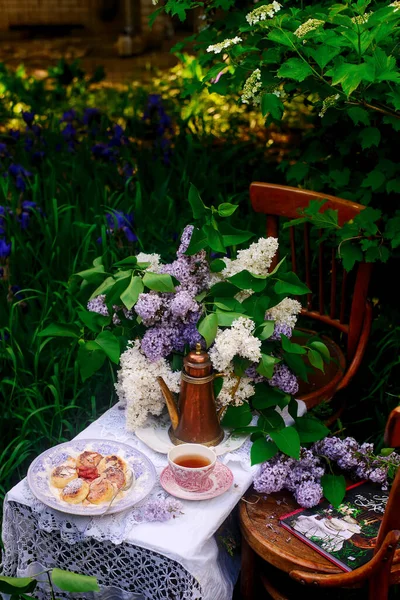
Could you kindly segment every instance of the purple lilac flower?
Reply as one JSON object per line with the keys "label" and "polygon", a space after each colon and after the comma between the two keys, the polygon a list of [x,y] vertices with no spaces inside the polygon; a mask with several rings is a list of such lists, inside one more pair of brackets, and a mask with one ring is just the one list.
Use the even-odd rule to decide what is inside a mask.
{"label": "purple lilac flower", "polygon": [[134,307],[136,314],[142,319],[145,326],[149,326],[154,324],[161,317],[162,299],[157,293],[153,293],[141,293]]}
{"label": "purple lilac flower", "polygon": [[178,249],[177,254],[178,257],[184,254],[189,246],[191,238],[193,233],[194,227],[193,225],[187,225],[184,229],[181,238],[180,245]]}
{"label": "purple lilac flower", "polygon": [[254,381],[254,383],[261,383],[267,380],[266,379],[266,378],[259,374],[256,369],[257,369],[257,364],[252,365],[246,369],[245,374],[248,377]]}
{"label": "purple lilac flower", "polygon": [[270,461],[262,464],[259,474],[254,480],[254,488],[257,492],[269,494],[280,491],[284,486],[288,472],[291,463],[289,461],[283,462],[281,456],[272,458]]}
{"label": "purple lilac flower", "polygon": [[174,513],[181,512],[183,507],[182,503],[172,498],[163,499],[159,498],[148,502],[143,509],[143,518],[144,522],[164,522],[169,520],[173,517]]}
{"label": "purple lilac flower", "polygon": [[313,445],[313,451],[320,455],[324,456],[331,460],[335,460],[339,459],[342,455],[343,451],[343,444],[342,440],[337,437],[333,436],[332,437],[328,437],[318,442]]}
{"label": "purple lilac flower", "polygon": [[315,481],[310,480],[304,482],[295,490],[294,495],[297,502],[303,507],[308,508],[315,506],[319,503],[323,496],[323,491],[322,487],[319,483]]}
{"label": "purple lilac flower", "polygon": [[107,221],[109,228],[108,233],[113,233],[116,231],[122,231],[125,235],[128,242],[133,242],[137,241],[137,237],[133,231],[133,227],[134,219],[133,214],[127,214],[120,211],[114,211],[110,214],[109,212],[106,216]]}
{"label": "purple lilac flower", "polygon": [[280,340],[282,334],[289,338],[293,337],[292,336],[292,328],[286,324],[282,323],[276,323],[274,329],[272,336],[268,339],[272,341]]}
{"label": "purple lilac flower", "polygon": [[171,302],[170,307],[171,312],[174,317],[182,319],[183,322],[187,322],[187,320],[190,320],[190,314],[196,313],[197,319],[198,321],[199,308],[198,304],[191,295],[188,291],[182,290],[175,294]]}
{"label": "purple lilac flower", "polygon": [[186,344],[192,349],[196,346],[197,343],[201,343],[204,347],[204,341],[202,337],[198,331],[195,324],[190,324],[183,328],[183,338]]}
{"label": "purple lilac flower", "polygon": [[293,395],[297,393],[299,388],[296,376],[290,370],[286,365],[282,364],[275,365],[274,374],[272,378],[268,380],[269,385],[273,387],[277,387],[285,393]]}
{"label": "purple lilac flower", "polygon": [[33,122],[35,117],[35,113],[34,112],[30,112],[27,111],[23,112],[22,113],[22,117],[25,122],[29,128],[31,126]]}
{"label": "purple lilac flower", "polygon": [[372,482],[382,484],[386,483],[387,479],[387,469],[379,468],[372,470],[369,474],[369,478]]}
{"label": "purple lilac flower", "polygon": [[167,356],[173,350],[172,341],[172,337],[170,328],[160,326],[156,326],[147,330],[142,339],[141,344],[141,348],[148,359],[152,362],[159,360]]}
{"label": "purple lilac flower", "polygon": [[347,470],[358,467],[360,461],[357,455],[359,449],[359,445],[354,438],[348,437],[343,440],[342,445],[342,455],[337,459],[337,463],[340,468]]}
{"label": "purple lilac flower", "polygon": [[103,294],[100,295],[94,298],[87,303],[87,310],[91,312],[95,312],[104,316],[109,316],[109,312],[107,307],[105,303],[105,298],[107,297]]}
{"label": "purple lilac flower", "polygon": [[7,243],[7,242],[4,238],[0,238],[0,259],[5,259],[10,255],[11,251],[11,243]]}

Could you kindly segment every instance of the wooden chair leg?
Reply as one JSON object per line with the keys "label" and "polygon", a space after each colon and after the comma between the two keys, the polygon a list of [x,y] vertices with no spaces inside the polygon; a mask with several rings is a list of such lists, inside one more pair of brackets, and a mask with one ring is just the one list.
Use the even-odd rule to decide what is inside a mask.
{"label": "wooden chair leg", "polygon": [[240,589],[242,600],[254,600],[255,573],[255,561],[256,557],[254,552],[242,535],[241,565],[241,572]]}
{"label": "wooden chair leg", "polygon": [[[261,580],[263,585],[265,589],[273,600],[291,600],[274,586],[270,580],[263,574],[261,574]],[[286,576],[286,573],[281,575]],[[302,591],[301,589],[300,592]]]}

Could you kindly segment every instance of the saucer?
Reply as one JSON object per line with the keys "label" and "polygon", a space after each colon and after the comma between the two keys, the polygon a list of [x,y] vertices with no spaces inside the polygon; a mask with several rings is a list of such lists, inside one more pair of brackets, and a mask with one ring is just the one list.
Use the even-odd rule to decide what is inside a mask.
{"label": "saucer", "polygon": [[160,484],[168,493],[176,497],[187,500],[207,500],[218,496],[226,492],[232,485],[234,477],[230,469],[222,463],[217,462],[214,469],[209,478],[211,482],[211,486],[207,491],[201,492],[195,492],[186,490],[180,487],[176,482],[169,466],[165,467],[160,476]]}

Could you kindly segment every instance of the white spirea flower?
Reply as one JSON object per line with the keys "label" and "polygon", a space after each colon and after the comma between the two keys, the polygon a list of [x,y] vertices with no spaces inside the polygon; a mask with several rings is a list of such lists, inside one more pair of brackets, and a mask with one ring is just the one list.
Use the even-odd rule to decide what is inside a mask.
{"label": "white spirea flower", "polygon": [[366,13],[363,15],[358,15],[352,18],[351,21],[356,24],[362,25],[367,23],[369,19],[372,14],[372,12],[368,12],[370,13]]}
{"label": "white spirea flower", "polygon": [[260,238],[258,241],[251,244],[248,249],[238,251],[237,258],[233,260],[226,258],[223,259],[226,265],[225,269],[222,272],[223,277],[226,278],[236,274],[245,269],[254,274],[263,276],[267,275],[269,269],[273,258],[278,250],[279,244],[277,239],[272,236],[267,238]]}
{"label": "white spirea flower", "polygon": [[328,97],[324,99],[321,111],[320,110],[319,115],[322,119],[329,108],[333,107],[337,102],[340,96],[341,95],[337,94]]}
{"label": "white spirea flower", "polygon": [[155,253],[148,254],[141,252],[136,255],[137,261],[141,263],[150,263],[146,270],[153,273],[157,273],[160,271],[161,265],[160,261],[161,259],[160,255]]}
{"label": "white spirea flower", "polygon": [[157,5],[159,0],[152,0],[152,4],[156,6]]}
{"label": "white spirea flower", "polygon": [[[255,391],[254,387],[250,378],[244,376],[240,378],[239,385],[238,382],[238,377],[234,375],[232,364],[224,372],[223,385],[216,401],[219,408],[230,404],[234,406],[238,406],[244,403],[249,398],[254,395]],[[231,395],[235,392],[233,396]]]}
{"label": "white spirea flower", "polygon": [[160,387],[157,381],[157,376],[161,376],[172,392],[178,392],[180,387],[180,372],[173,372],[165,358],[154,362],[149,361],[140,350],[140,340],[135,340],[121,356],[120,362],[121,368],[118,373],[118,380],[115,386],[119,400],[127,403],[126,416],[127,429],[133,431],[144,424],[149,413],[156,416],[160,415],[165,403]]}
{"label": "white spirea flower", "polygon": [[275,1],[273,3],[261,6],[255,9],[246,15],[246,19],[250,25],[254,25],[261,21],[265,21],[268,17],[273,18],[276,12],[278,12],[281,8],[281,4]]}
{"label": "white spirea flower", "polygon": [[275,321],[276,324],[283,324],[287,325],[292,328],[294,328],[297,320],[297,316],[301,311],[301,304],[296,299],[286,298],[274,307],[268,310],[266,317],[267,318]]}
{"label": "white spirea flower", "polygon": [[242,38],[237,36],[236,37],[229,39],[227,39],[222,42],[212,45],[211,45],[207,48],[207,52],[212,53],[210,52],[214,52],[216,54],[220,53],[224,50],[228,48],[241,42]]}
{"label": "white spirea flower", "polygon": [[301,25],[294,31],[294,35],[300,38],[302,38],[310,32],[316,29],[321,26],[325,23],[323,20],[315,19],[308,19],[306,22]]}
{"label": "white spirea flower", "polygon": [[243,88],[243,92],[241,98],[243,103],[249,104],[251,100],[255,104],[259,104],[261,100],[260,95],[260,88],[262,87],[261,78],[261,71],[257,68],[247,79],[244,84]]}
{"label": "white spirea flower", "polygon": [[221,372],[227,369],[233,358],[237,355],[255,362],[259,361],[261,357],[261,340],[253,336],[253,332],[255,328],[255,323],[250,318],[240,317],[232,323],[231,327],[224,330],[218,330],[214,344],[210,350],[209,353],[212,364],[217,371]]}
{"label": "white spirea flower", "polygon": [[389,6],[395,8],[395,12],[396,11],[400,9],[400,0],[395,0],[393,3],[389,4]]}

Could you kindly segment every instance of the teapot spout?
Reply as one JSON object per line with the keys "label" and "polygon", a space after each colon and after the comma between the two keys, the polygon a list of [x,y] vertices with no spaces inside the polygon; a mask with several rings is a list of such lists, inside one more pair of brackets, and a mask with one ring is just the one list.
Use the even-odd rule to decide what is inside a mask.
{"label": "teapot spout", "polygon": [[168,411],[171,421],[173,431],[175,431],[178,426],[179,422],[179,415],[176,403],[173,394],[169,389],[162,377],[158,375],[157,380],[161,389],[161,391],[165,399]]}

